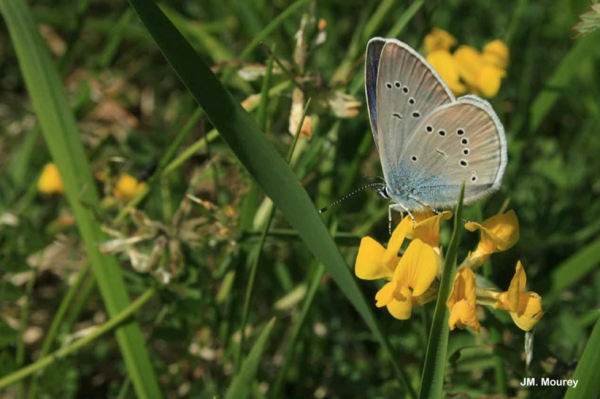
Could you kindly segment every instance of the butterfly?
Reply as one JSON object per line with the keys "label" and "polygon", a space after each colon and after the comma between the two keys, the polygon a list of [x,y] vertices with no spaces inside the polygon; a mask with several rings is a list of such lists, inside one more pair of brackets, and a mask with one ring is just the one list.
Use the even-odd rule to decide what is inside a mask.
{"label": "butterfly", "polygon": [[372,131],[379,153],[385,181],[378,190],[379,195],[393,203],[389,208],[390,230],[393,211],[407,213],[447,208],[455,207],[464,181],[465,186],[464,203],[470,204],[498,189],[501,185],[507,162],[507,145],[503,126],[489,102],[475,95],[466,95],[457,99],[444,81],[429,63],[411,47],[398,40],[375,37],[368,42],[365,69],[365,90]]}

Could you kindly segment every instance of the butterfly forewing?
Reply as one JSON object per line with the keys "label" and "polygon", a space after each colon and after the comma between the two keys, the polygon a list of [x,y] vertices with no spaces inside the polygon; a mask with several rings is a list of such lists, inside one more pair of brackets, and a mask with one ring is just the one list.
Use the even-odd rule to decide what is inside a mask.
{"label": "butterfly forewing", "polygon": [[372,130],[376,146],[378,144],[377,117],[376,90],[377,76],[381,52],[386,41],[385,39],[379,38],[372,38],[367,45],[367,50],[365,70],[365,87],[367,103]]}
{"label": "butterfly forewing", "polygon": [[397,165],[398,157],[422,120],[438,107],[455,101],[453,94],[429,64],[415,51],[403,43],[395,40],[388,40],[382,48],[377,73],[376,100],[377,117],[378,145],[386,178]]}
{"label": "butterfly forewing", "polygon": [[396,173],[397,179],[389,183],[394,186],[407,188],[411,194],[425,204],[436,207],[454,206],[464,180],[465,183],[465,203],[470,203],[498,188],[507,162],[505,137],[502,126],[489,104],[484,99],[464,97],[454,103],[439,108],[421,121],[413,136],[399,155],[400,164]]}

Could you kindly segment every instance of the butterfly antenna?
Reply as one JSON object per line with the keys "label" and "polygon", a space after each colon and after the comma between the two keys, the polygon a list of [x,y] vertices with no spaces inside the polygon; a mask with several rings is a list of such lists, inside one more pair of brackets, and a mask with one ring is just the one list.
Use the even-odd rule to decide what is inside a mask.
{"label": "butterfly antenna", "polygon": [[369,184],[357,189],[334,202],[327,206],[319,210],[319,213],[323,213],[328,210],[345,200],[359,192],[362,191],[367,188],[379,186],[379,187],[384,186],[386,185],[382,183],[371,183]]}

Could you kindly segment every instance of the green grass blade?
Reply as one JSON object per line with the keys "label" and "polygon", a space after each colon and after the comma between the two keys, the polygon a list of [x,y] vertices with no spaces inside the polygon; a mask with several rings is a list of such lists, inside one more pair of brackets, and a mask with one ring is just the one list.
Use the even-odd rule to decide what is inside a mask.
{"label": "green grass blade", "polygon": [[594,241],[586,245],[554,269],[551,274],[549,279],[550,287],[548,294],[544,296],[544,302],[548,305],[554,301],[560,292],[583,278],[589,273],[596,269],[600,262],[600,237]]}
{"label": "green grass blade", "polygon": [[232,98],[208,67],[152,1],[138,0],[129,0],[173,68],[198,102],[236,156],[281,211],[319,261],[324,264],[328,272],[358,312],[388,354],[394,368],[408,389],[412,393],[410,385],[379,326],[369,305],[362,294],[355,279],[318,214],[311,200],[294,173],[282,157],[268,141],[249,114]]}
{"label": "green grass blade", "polygon": [[596,398],[600,397],[600,385],[598,382],[598,371],[600,368],[600,320],[598,320],[587,343],[583,354],[571,379],[579,382],[577,388],[570,387],[565,395],[565,399],[579,399]]}
{"label": "green grass blade", "polygon": [[444,378],[444,373],[447,360],[447,350],[449,334],[448,318],[449,318],[446,302],[452,288],[456,263],[459,242],[462,229],[462,206],[464,194],[464,184],[454,216],[454,227],[450,243],[445,257],[444,270],[440,284],[439,291],[431,327],[424,366],[419,395],[420,399],[428,398],[435,399],[443,397],[442,393]]}
{"label": "green grass blade", "polygon": [[276,319],[272,319],[263,330],[257,340],[245,361],[244,361],[240,371],[234,378],[225,395],[224,399],[242,399],[247,398],[250,392],[250,388],[257,372],[258,368],[272,328]]}
{"label": "green grass blade", "polygon": [[[99,222],[89,208],[98,206],[99,198],[72,111],[55,65],[52,63],[49,51],[39,32],[28,7],[23,0],[0,0],[0,8],[6,21],[16,51],[27,88],[41,128],[53,159],[57,165],[64,184],[67,198],[85,245],[87,253],[99,285],[103,300],[109,315],[113,316],[129,305],[129,299],[119,266],[114,257],[101,253],[97,245],[106,239]],[[135,322],[119,328],[116,334],[122,354],[139,397],[160,397],[158,386],[139,327]]]}
{"label": "green grass blade", "polygon": [[597,47],[598,39],[598,35],[591,35],[577,40],[575,44],[563,59],[554,72],[551,78],[547,80],[546,87],[552,90],[544,90],[539,93],[531,106],[529,132],[534,132],[548,114],[564,90],[567,89],[568,84],[575,74],[580,71],[579,66],[586,57],[595,56],[595,50]]}
{"label": "green grass blade", "polygon": [[[50,366],[54,363],[74,354],[81,348],[93,342],[100,337],[121,325],[154,296],[156,292],[154,288],[149,288],[133,302],[116,314],[112,316],[110,320],[94,329],[90,334],[68,345],[61,348],[29,365],[1,378],[0,379],[0,390]],[[158,397],[158,391],[155,393],[149,393],[139,397],[148,398],[146,397],[154,398]]]}

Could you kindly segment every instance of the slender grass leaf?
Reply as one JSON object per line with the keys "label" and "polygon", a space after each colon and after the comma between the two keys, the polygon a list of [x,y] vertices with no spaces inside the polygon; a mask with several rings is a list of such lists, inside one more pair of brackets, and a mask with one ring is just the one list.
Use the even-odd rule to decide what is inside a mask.
{"label": "slender grass leaf", "polygon": [[[53,159],[57,165],[65,188],[66,196],[85,244],[87,254],[91,263],[108,313],[113,317],[129,305],[129,299],[119,266],[114,257],[99,252],[98,244],[106,239],[99,222],[89,208],[96,208],[100,202],[89,163],[86,158],[74,117],[55,65],[52,63],[49,51],[39,32],[28,7],[24,0],[0,0],[0,8],[6,21],[16,51],[27,88],[43,134]],[[130,323],[116,330],[117,339],[129,373],[139,397],[160,397],[158,386],[139,326],[135,323]]]}
{"label": "slender grass leaf", "polygon": [[598,42],[598,37],[594,35],[590,35],[577,40],[575,44],[562,60],[560,64],[554,72],[551,78],[547,80],[546,87],[553,89],[541,91],[537,96],[531,106],[530,113],[530,120],[529,133],[534,132],[548,114],[562,93],[561,89],[565,89],[575,74],[580,70],[579,67],[583,60],[591,56],[595,56]]}
{"label": "slender grass leaf", "polygon": [[550,276],[550,290],[547,296],[543,297],[546,303],[551,303],[561,291],[569,287],[579,281],[596,268],[600,263],[600,237],[581,249],[574,254],[553,270]]}
{"label": "slender grass leaf", "polygon": [[600,397],[600,385],[598,382],[598,371],[600,368],[600,320],[598,320],[587,343],[584,351],[578,364],[574,374],[572,375],[571,380],[579,381],[577,387],[570,387],[565,395],[565,399],[579,399],[596,398]]}
{"label": "slender grass leaf", "polygon": [[389,342],[382,332],[369,305],[362,294],[357,283],[311,201],[295,174],[283,158],[268,141],[249,114],[234,100],[212,72],[159,9],[154,2],[142,0],[129,0],[136,11],[175,71],[204,110],[207,115],[236,156],[281,211],[319,261],[323,263],[334,280],[359,313],[389,356],[395,370],[404,382],[409,392],[413,393],[407,379],[391,349]]}
{"label": "slender grass leaf", "polygon": [[459,242],[462,229],[462,206],[464,194],[464,185],[463,185],[454,217],[454,226],[452,235],[448,250],[445,256],[444,269],[439,288],[437,301],[431,326],[419,396],[420,399],[429,398],[436,399],[442,397],[445,366],[446,368],[449,333],[448,321],[449,317],[447,309],[446,302],[452,288],[457,256]]}
{"label": "slender grass leaf", "polygon": [[225,395],[225,399],[242,399],[247,398],[250,393],[250,388],[257,372],[258,367],[262,358],[270,333],[276,319],[272,319],[263,330],[254,345],[245,361],[244,361],[239,373],[235,376]]}

